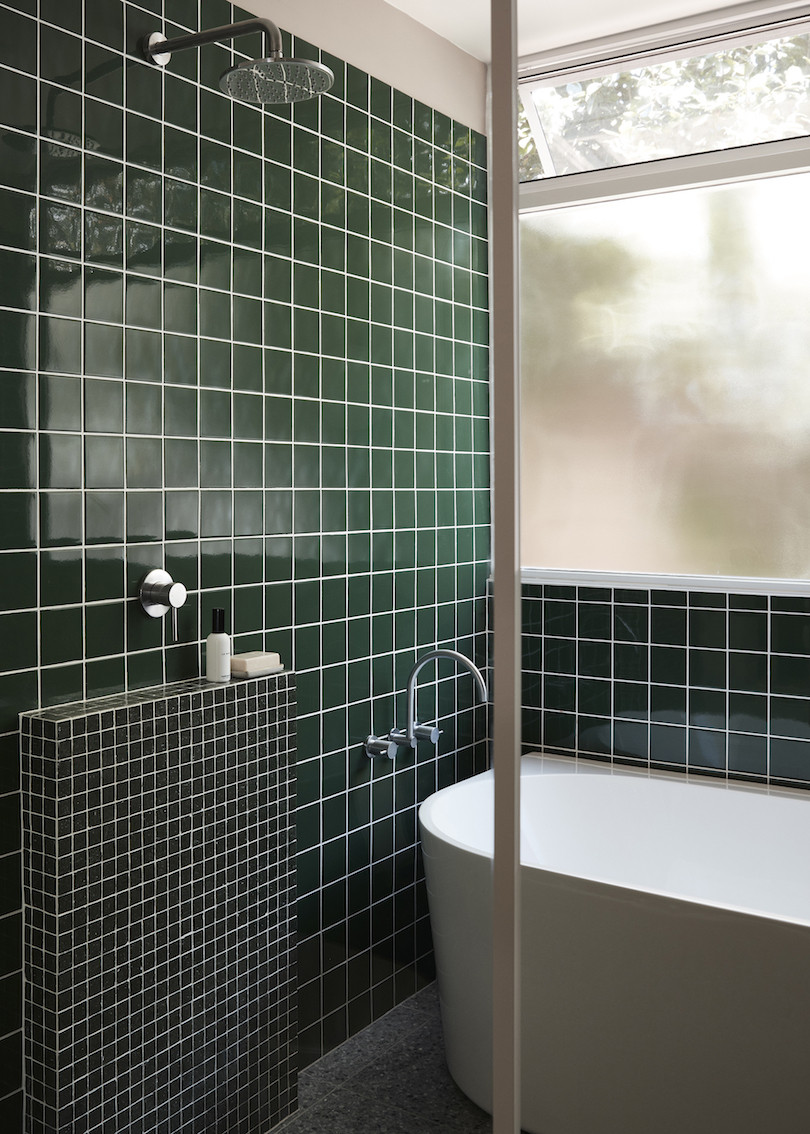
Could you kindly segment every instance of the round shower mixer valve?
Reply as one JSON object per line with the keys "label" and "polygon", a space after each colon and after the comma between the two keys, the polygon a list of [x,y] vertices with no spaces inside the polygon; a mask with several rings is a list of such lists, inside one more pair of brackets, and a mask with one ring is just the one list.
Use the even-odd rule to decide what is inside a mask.
{"label": "round shower mixer valve", "polygon": [[140,581],[139,596],[144,612],[152,618],[160,618],[171,610],[173,638],[174,642],[178,642],[178,609],[185,604],[187,597],[187,590],[184,584],[174,581],[169,573],[161,569],[153,569]]}

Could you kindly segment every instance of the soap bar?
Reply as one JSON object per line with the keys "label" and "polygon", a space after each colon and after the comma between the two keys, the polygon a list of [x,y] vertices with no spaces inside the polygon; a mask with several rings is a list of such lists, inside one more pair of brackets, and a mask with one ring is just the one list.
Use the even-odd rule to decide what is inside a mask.
{"label": "soap bar", "polygon": [[261,676],[281,672],[283,668],[279,653],[259,651],[254,651],[233,655],[231,659],[231,675],[236,676],[248,677],[253,676]]}

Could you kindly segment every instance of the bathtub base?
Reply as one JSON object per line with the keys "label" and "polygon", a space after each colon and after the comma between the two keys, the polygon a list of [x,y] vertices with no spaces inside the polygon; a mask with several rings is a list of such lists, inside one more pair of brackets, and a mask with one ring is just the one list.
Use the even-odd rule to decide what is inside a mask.
{"label": "bathtub base", "polygon": [[[808,1134],[806,1061],[810,1045],[810,927],[799,923],[596,882],[535,867],[522,869],[523,908],[522,1011],[522,1127],[534,1134]],[[448,1067],[458,1085],[477,1105],[491,1112],[491,931],[487,912],[491,907],[491,859],[442,841],[423,827],[422,834]]]}

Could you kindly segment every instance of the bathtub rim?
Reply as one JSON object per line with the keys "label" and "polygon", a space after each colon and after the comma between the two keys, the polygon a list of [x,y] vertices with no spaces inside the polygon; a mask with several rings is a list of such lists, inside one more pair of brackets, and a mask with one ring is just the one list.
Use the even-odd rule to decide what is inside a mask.
{"label": "bathtub rim", "polygon": [[[567,756],[534,751],[521,755],[521,779],[544,775],[599,775],[648,780],[663,780],[674,783],[769,797],[801,799],[810,806],[810,791],[773,785],[763,784],[668,770],[620,765],[580,756]],[[751,906],[719,901],[648,886],[634,885],[611,878],[573,872],[521,860],[521,868],[595,885],[672,900],[793,925],[810,930],[810,915],[806,918],[776,913]],[[432,793],[418,808],[418,822],[433,838],[462,852],[492,862],[492,853],[453,837],[435,823],[432,813],[436,798],[475,781],[484,789],[494,778],[492,768]]]}

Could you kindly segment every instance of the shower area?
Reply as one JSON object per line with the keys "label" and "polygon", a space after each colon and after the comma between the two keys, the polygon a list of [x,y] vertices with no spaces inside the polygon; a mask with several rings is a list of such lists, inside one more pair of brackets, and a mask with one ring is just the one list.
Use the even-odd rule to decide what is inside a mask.
{"label": "shower area", "polygon": [[[8,993],[1,1022],[0,1124],[7,1130],[96,1129],[268,1129],[296,1108],[296,1074],[434,982],[433,959],[416,809],[432,791],[486,768],[487,710],[469,674],[446,663],[420,671],[411,722],[430,734],[392,760],[368,758],[365,741],[407,727],[407,675],[431,653],[451,650],[485,668],[490,532],[487,162],[483,109],[484,66],[405,24],[393,24],[383,55],[434,58],[420,82],[378,79],[369,45],[355,55],[316,4],[297,37],[258,14],[225,1],[5,0],[0,6],[0,504],[0,635],[9,648],[0,668],[0,749],[4,757],[0,976]],[[283,674],[206,688],[204,641],[215,609],[223,609],[235,653],[279,653]],[[147,618],[138,595],[154,570],[168,576],[164,617]],[[436,94],[444,72],[464,87],[456,101]]]}

